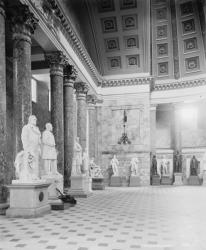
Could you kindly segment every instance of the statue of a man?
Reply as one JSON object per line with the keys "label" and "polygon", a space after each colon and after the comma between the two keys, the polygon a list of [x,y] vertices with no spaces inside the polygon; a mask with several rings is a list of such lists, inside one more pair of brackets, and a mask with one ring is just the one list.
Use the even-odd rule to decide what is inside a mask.
{"label": "statue of a man", "polygon": [[113,176],[119,176],[119,172],[118,168],[119,166],[119,162],[117,158],[116,159],[116,155],[114,155],[110,163],[112,167],[113,172]]}
{"label": "statue of a man", "polygon": [[198,172],[198,167],[199,163],[195,156],[193,154],[193,156],[190,162],[190,175],[195,176],[197,176]]}
{"label": "statue of a man", "polygon": [[179,151],[177,151],[174,157],[174,172],[181,173],[182,171],[182,157],[179,153]]}
{"label": "statue of a man", "polygon": [[151,169],[152,175],[157,175],[157,162],[156,157],[157,156],[153,155],[152,160],[152,164]]}
{"label": "statue of a man", "polygon": [[79,143],[79,137],[76,137],[76,139],[74,145],[74,153],[72,167],[72,174],[73,176],[77,175],[81,175],[82,174],[81,170],[82,160],[82,148],[80,144]]}
{"label": "statue of a man", "polygon": [[51,123],[46,123],[45,128],[46,126],[46,130],[42,133],[42,157],[44,166],[44,170],[46,175],[60,175],[57,170],[57,152],[55,146],[55,140],[54,136],[52,132],[53,128]]}
{"label": "statue of a man", "polygon": [[30,116],[29,117],[28,124],[23,127],[21,135],[21,138],[23,146],[23,151],[17,154],[17,156],[15,162],[16,172],[20,181],[25,182],[29,182],[39,180],[40,175],[39,160],[41,152],[41,134],[38,127],[36,125],[37,120],[36,116],[32,115]]}
{"label": "statue of a man", "polygon": [[139,174],[138,164],[139,162],[138,158],[134,157],[135,158],[132,158],[130,163],[131,169],[131,176],[138,176]]}

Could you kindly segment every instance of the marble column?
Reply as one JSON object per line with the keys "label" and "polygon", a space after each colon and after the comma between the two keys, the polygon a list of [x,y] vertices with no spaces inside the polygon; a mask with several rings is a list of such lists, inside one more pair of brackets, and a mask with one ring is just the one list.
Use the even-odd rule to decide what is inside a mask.
{"label": "marble column", "polygon": [[74,129],[74,117],[75,119],[74,110],[74,82],[77,76],[77,72],[73,66],[69,64],[67,64],[64,68],[64,181],[65,187],[68,187],[70,184],[69,180],[71,175],[72,164],[73,154],[75,132]]}
{"label": "marble column", "polygon": [[152,152],[150,153],[155,154],[156,146],[156,111],[157,105],[151,105],[150,110],[150,141],[151,147],[150,145],[151,151]]}
{"label": "marble column", "polygon": [[77,135],[79,138],[80,144],[84,153],[86,146],[86,138],[87,112],[86,96],[89,89],[88,85],[86,83],[82,82],[75,82],[74,86],[76,90],[77,106]]}
{"label": "marble column", "polygon": [[31,87],[31,34],[33,34],[37,24],[37,20],[34,16],[29,10],[28,5],[17,5],[12,10],[11,22],[13,35],[13,67],[14,77],[13,81],[14,93],[14,105],[15,137],[15,154],[21,150],[22,150],[21,135],[22,127],[28,122],[28,118],[32,113]]}
{"label": "marble column", "polygon": [[181,141],[181,123],[180,110],[181,106],[178,104],[174,104],[172,105],[173,107],[172,112],[173,120],[171,128],[171,145],[175,152],[177,151],[181,152],[181,146],[182,148]]}
{"label": "marble column", "polygon": [[[7,168],[7,158],[6,153],[7,155],[6,130],[6,67],[5,46],[5,16],[4,5],[4,1],[0,0],[0,185],[3,184],[7,184],[6,172]],[[5,201],[3,193],[0,189],[0,203]]]}
{"label": "marble column", "polygon": [[89,145],[89,150],[88,148],[89,154],[89,158],[93,158],[92,157],[96,160],[97,154],[97,130],[97,121],[96,106],[97,99],[95,95],[89,95],[87,96],[88,112],[88,116],[89,122],[88,127],[89,131],[88,135]]}
{"label": "marble column", "polygon": [[51,122],[53,126],[53,131],[55,139],[56,144],[56,148],[58,152],[57,160],[57,164],[58,170],[63,176],[64,174],[64,129],[63,108],[63,68],[66,62],[66,58],[61,51],[53,51],[55,52],[46,53],[45,56],[46,60],[49,62],[50,68],[50,73],[51,95]]}

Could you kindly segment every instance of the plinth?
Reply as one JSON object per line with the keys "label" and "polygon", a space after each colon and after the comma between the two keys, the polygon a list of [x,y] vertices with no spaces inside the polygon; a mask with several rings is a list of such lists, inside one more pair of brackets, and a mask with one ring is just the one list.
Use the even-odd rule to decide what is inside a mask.
{"label": "plinth", "polygon": [[105,189],[104,178],[92,178],[92,190],[104,190]]}
{"label": "plinth", "polygon": [[120,187],[122,185],[121,178],[120,176],[111,176],[111,181],[110,186],[113,187]]}
{"label": "plinth", "polygon": [[135,187],[140,186],[140,177],[138,176],[130,176],[130,181],[129,186],[131,187]]}
{"label": "plinth", "polygon": [[71,188],[69,190],[69,194],[75,197],[80,197],[85,198],[91,195],[92,194],[91,189],[91,181],[89,177],[84,175],[79,175],[81,176],[71,176]]}
{"label": "plinth", "polygon": [[179,184],[179,186],[184,184],[183,183],[182,173],[174,173],[174,183],[173,184],[178,186]]}
{"label": "plinth", "polygon": [[63,194],[63,176],[59,174],[52,174],[50,175],[46,175],[42,176],[42,178],[45,182],[50,184],[49,188],[48,189],[48,200],[52,210],[64,210],[64,206],[63,202],[59,199],[58,198],[59,194],[56,189],[57,187]]}
{"label": "plinth", "polygon": [[166,176],[161,176],[161,185],[171,185],[172,184],[172,180],[171,180],[170,176],[164,175]]}
{"label": "plinth", "polygon": [[10,206],[6,211],[6,216],[9,217],[22,217],[26,218],[31,217],[37,217],[43,214],[50,212],[51,208],[48,202],[48,188],[50,184],[48,183],[43,182],[35,183],[18,183],[12,182],[12,185],[7,186],[10,190]]}
{"label": "plinth", "polygon": [[160,179],[159,175],[152,175],[152,178],[151,185],[158,185],[156,186],[160,185]]}
{"label": "plinth", "polygon": [[188,179],[188,185],[195,186],[196,186],[200,185],[200,181],[198,176],[190,176]]}

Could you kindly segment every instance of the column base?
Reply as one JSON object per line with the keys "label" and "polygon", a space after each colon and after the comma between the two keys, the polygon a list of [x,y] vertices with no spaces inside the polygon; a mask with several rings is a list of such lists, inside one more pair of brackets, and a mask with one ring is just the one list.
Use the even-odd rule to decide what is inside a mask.
{"label": "column base", "polygon": [[140,181],[140,177],[138,176],[130,176],[130,181],[129,185],[130,187],[134,187],[141,186]]}
{"label": "column base", "polygon": [[182,173],[174,173],[174,181],[173,185],[179,186],[183,185]]}
{"label": "column base", "polygon": [[121,177],[119,176],[113,176],[112,175],[111,180],[110,186],[113,187],[118,187],[122,186]]}
{"label": "column base", "polygon": [[80,176],[71,176],[71,187],[68,192],[71,195],[75,197],[84,198],[86,198],[92,194],[91,189],[91,181],[89,177],[82,175]]}
{"label": "column base", "polygon": [[6,210],[6,216],[9,217],[22,217],[24,218],[37,217],[43,214],[50,212],[51,208],[51,207],[48,202],[48,188],[50,184],[46,183],[16,183],[8,186],[10,190],[10,206],[11,207]]}

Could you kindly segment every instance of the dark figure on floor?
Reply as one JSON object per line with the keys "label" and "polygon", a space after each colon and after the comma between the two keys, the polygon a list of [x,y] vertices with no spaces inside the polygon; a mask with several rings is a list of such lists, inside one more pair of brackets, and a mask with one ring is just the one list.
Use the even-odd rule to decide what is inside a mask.
{"label": "dark figure on floor", "polygon": [[153,155],[152,160],[152,164],[151,168],[152,172],[151,170],[152,174],[153,175],[157,175],[157,162],[156,157],[157,156]]}
{"label": "dark figure on floor", "polygon": [[198,172],[198,163],[199,163],[195,156],[193,154],[193,156],[190,162],[190,175],[193,176],[197,176]]}
{"label": "dark figure on floor", "polygon": [[174,157],[174,172],[177,173],[181,173],[182,171],[182,157],[180,153],[179,155],[179,151],[177,151]]}

